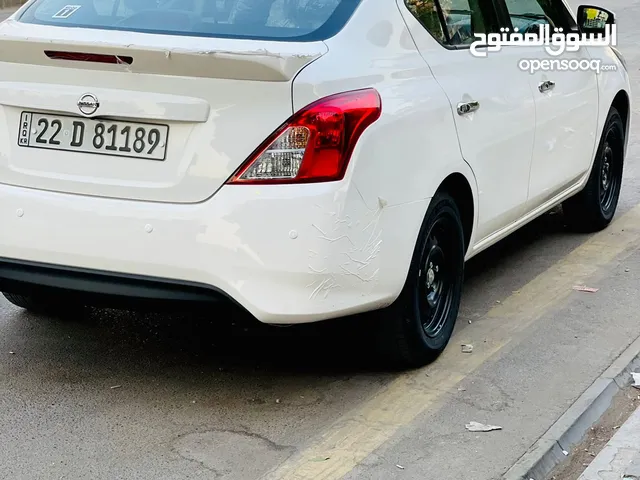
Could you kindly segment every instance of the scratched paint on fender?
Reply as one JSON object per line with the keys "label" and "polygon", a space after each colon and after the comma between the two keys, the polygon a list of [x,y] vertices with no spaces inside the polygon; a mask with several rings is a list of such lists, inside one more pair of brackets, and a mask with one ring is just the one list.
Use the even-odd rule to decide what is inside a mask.
{"label": "scratched paint on fender", "polygon": [[365,295],[371,293],[377,282],[380,269],[380,253],[383,241],[381,222],[386,202],[380,199],[375,209],[370,209],[356,188],[351,190],[346,201],[335,200],[329,209],[317,204],[315,208],[322,211],[322,222],[311,224],[319,242],[333,244],[333,248],[324,250],[327,254],[320,253],[322,249],[309,249],[309,270],[314,273],[319,277],[308,285],[310,290],[309,299],[321,297],[327,299],[331,291],[343,288],[357,288]]}

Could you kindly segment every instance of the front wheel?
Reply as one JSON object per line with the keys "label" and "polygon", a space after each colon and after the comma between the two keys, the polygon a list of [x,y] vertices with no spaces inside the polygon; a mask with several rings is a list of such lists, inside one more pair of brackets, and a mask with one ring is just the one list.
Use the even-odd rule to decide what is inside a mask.
{"label": "front wheel", "polygon": [[584,189],[578,194],[564,202],[563,211],[567,224],[575,230],[586,232],[593,232],[601,230],[607,227],[613,219],[618,203],[623,176],[625,137],[625,128],[621,117],[616,108],[612,107],[607,118],[602,137],[588,181]]}
{"label": "front wheel", "polygon": [[421,229],[405,286],[400,296],[392,306],[380,312],[380,344],[396,363],[411,367],[422,366],[436,359],[446,347],[452,335],[458,314],[462,290],[464,271],[465,241],[459,210],[453,198],[445,193],[437,193],[432,200]]}

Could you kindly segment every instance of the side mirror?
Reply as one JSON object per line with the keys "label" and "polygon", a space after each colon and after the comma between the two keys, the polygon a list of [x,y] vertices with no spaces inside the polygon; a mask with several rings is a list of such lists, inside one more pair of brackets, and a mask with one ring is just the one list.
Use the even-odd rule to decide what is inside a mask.
{"label": "side mirror", "polygon": [[586,5],[582,5],[578,7],[577,14],[577,21],[579,28],[582,33],[598,35],[605,35],[606,25],[612,25],[616,23],[616,21],[614,13],[601,7]]}

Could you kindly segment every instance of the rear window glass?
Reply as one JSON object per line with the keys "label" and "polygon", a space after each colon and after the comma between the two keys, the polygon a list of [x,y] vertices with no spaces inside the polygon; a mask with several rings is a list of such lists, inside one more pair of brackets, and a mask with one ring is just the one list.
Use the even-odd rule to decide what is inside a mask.
{"label": "rear window glass", "polygon": [[159,34],[304,41],[323,40],[336,34],[347,21],[361,0],[37,0],[21,15],[19,22],[58,26],[120,30]]}

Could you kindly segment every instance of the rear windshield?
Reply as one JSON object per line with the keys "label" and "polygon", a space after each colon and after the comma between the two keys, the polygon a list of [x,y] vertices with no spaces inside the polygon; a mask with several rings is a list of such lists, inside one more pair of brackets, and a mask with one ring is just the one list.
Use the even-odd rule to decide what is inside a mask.
{"label": "rear windshield", "polygon": [[336,34],[347,22],[361,0],[36,0],[21,16],[19,21],[26,23],[70,27],[122,30],[158,34],[301,41],[323,40]]}

